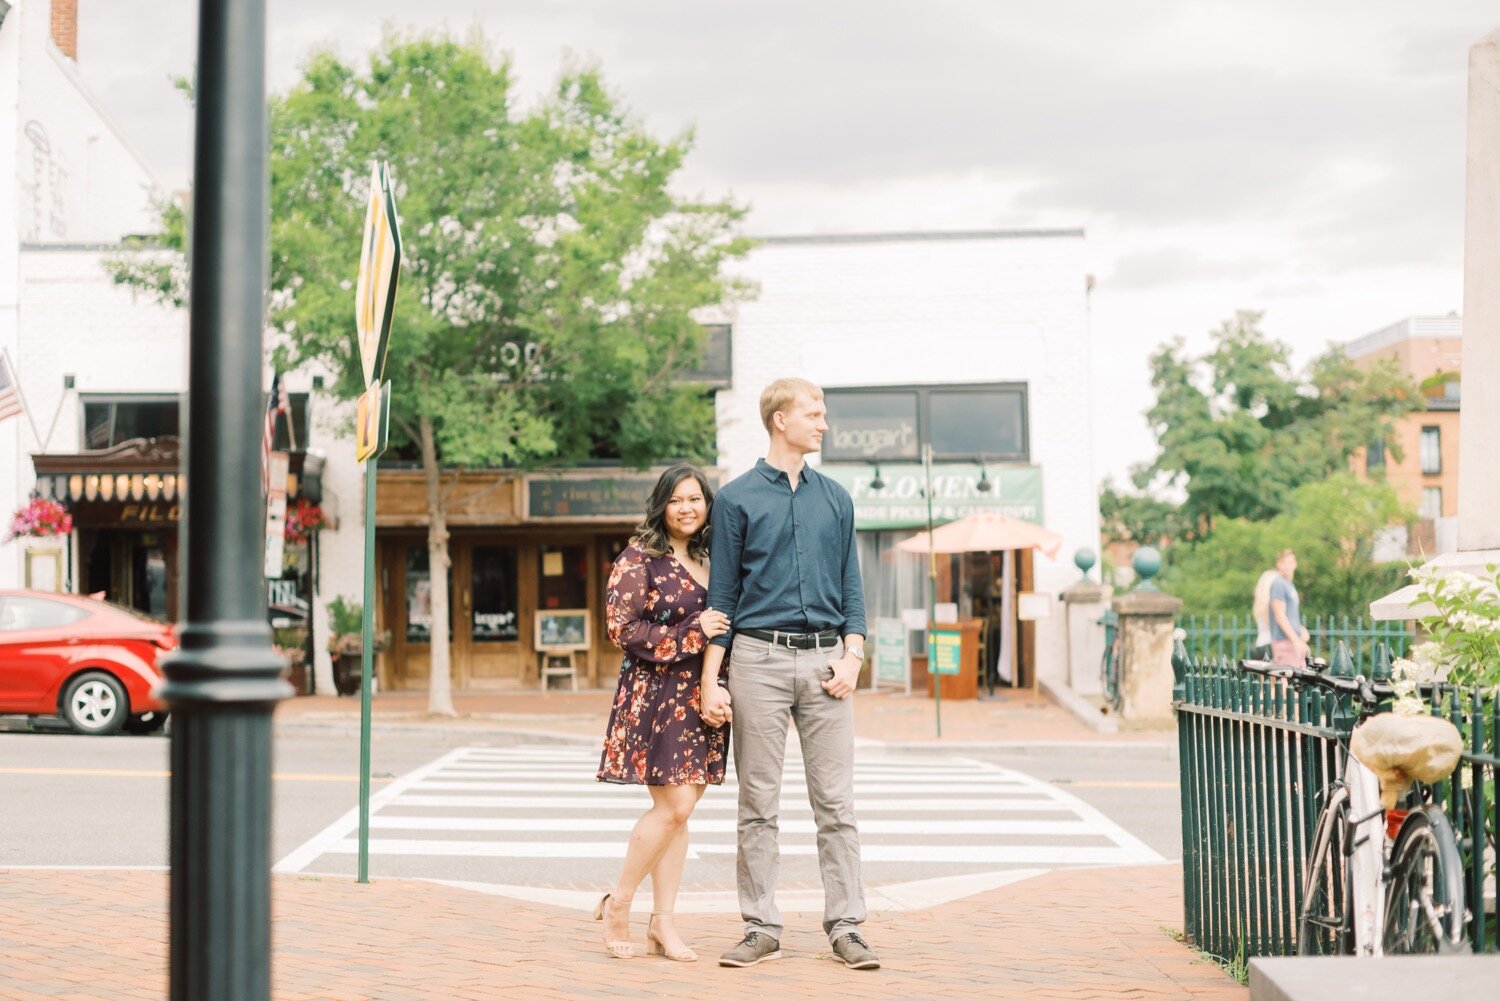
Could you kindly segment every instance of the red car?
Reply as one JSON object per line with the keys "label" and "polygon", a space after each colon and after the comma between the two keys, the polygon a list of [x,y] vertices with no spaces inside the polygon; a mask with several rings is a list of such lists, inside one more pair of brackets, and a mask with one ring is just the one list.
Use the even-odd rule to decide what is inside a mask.
{"label": "red car", "polygon": [[162,678],[158,665],[159,657],[178,646],[174,628],[123,607],[80,596],[45,592],[0,590],[0,714],[59,715],[79,734],[110,735],[121,730],[144,733],[161,729],[167,719],[166,707],[153,693]]}

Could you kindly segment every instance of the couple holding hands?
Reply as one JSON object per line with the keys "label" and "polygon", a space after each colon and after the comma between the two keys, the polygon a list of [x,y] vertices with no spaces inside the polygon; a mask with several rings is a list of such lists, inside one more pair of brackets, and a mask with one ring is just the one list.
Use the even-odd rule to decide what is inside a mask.
{"label": "couple holding hands", "polygon": [[608,633],[626,653],[597,775],[601,781],[646,785],[653,803],[633,828],[619,881],[595,911],[610,956],[632,958],[629,922],[634,893],[649,874],[654,902],[646,930],[647,952],[680,961],[697,960],[675,927],[673,914],[688,845],[688,820],[708,785],[723,783],[731,738],[739,787],[736,877],[745,936],[718,959],[721,966],[746,967],[780,957],[781,916],[776,904],[778,818],[788,724],[795,720],[814,820],[825,901],[824,926],[835,958],[856,969],[877,969],[880,962],[858,931],[866,916],[853,797],[853,695],[863,659],[865,612],[856,550],[853,503],[845,489],[805,464],[805,456],[820,451],[827,416],[821,389],[804,379],[779,379],[764,390],[759,406],[770,440],[766,457],[714,495],[702,471],[683,463],[666,470],[651,493],[644,522],[613,566],[606,597]]}

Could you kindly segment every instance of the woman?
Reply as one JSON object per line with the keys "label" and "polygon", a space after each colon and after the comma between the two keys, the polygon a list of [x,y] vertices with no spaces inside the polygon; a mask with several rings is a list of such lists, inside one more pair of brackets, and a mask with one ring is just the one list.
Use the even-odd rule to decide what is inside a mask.
{"label": "woman", "polygon": [[677,463],[661,475],[648,500],[646,518],[613,567],[606,594],[607,624],[611,640],[626,652],[597,776],[600,781],[647,785],[653,805],[634,825],[618,884],[597,906],[594,919],[603,921],[605,949],[615,958],[631,958],[635,952],[629,938],[629,914],[634,892],[647,874],[652,878],[653,908],[647,929],[648,952],[679,961],[697,960],[675,929],[672,916],[686,856],[689,818],[708,783],[721,784],[725,775],[728,726],[710,728],[699,715],[701,657],[708,640],[727,631],[729,623],[724,613],[705,608],[708,580],[708,514],[713,498],[705,477],[695,466]]}
{"label": "woman", "polygon": [[1250,656],[1263,659],[1269,658],[1271,643],[1270,601],[1272,583],[1278,575],[1278,571],[1274,569],[1263,571],[1253,591],[1252,613],[1257,632]]}

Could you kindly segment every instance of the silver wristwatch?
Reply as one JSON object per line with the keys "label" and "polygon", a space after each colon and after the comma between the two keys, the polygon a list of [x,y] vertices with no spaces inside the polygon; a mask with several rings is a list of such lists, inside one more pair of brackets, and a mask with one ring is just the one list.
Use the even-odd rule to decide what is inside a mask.
{"label": "silver wristwatch", "polygon": [[847,654],[854,654],[858,660],[863,661],[866,652],[862,646],[847,646],[845,652]]}

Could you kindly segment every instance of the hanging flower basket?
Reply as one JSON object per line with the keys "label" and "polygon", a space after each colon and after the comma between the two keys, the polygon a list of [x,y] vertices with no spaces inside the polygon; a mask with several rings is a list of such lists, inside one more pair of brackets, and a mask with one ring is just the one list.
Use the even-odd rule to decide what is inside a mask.
{"label": "hanging flower basket", "polygon": [[321,530],[327,521],[320,506],[300,497],[287,511],[284,530],[285,542],[296,544],[306,543],[312,535]]}
{"label": "hanging flower basket", "polygon": [[59,501],[36,497],[20,508],[13,515],[5,541],[21,537],[49,537],[69,534],[73,529],[73,517]]}

